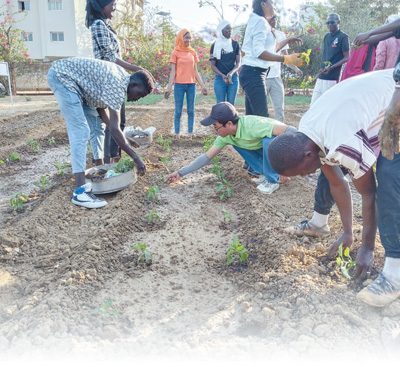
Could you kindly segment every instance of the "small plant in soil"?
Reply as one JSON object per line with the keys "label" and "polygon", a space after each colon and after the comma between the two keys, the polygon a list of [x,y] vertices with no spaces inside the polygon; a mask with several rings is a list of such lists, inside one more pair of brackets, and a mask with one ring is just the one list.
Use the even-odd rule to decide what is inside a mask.
{"label": "small plant in soil", "polygon": [[203,144],[203,151],[206,152],[213,146],[215,139],[215,137],[209,136],[205,138],[204,138],[202,142]]}
{"label": "small plant in soil", "polygon": [[49,145],[55,145],[56,143],[55,139],[56,138],[52,137],[47,140],[47,141]]}
{"label": "small plant in soil", "polygon": [[231,197],[234,190],[233,189],[232,185],[226,179],[222,178],[221,180],[217,182],[218,184],[218,186],[216,190],[219,194],[220,200],[224,200],[229,198]]}
{"label": "small plant in soil", "polygon": [[59,174],[64,177],[65,173],[64,169],[70,166],[69,165],[69,164],[65,162],[61,163],[57,163],[55,164],[55,168],[57,169]]}
{"label": "small plant in soil", "polygon": [[19,193],[16,193],[10,200],[10,204],[12,209],[16,211],[19,210],[21,210],[23,207],[24,202],[27,202],[27,196],[23,194]]}
{"label": "small plant in soil", "polygon": [[153,186],[148,189],[147,197],[146,195],[147,199],[147,200],[152,201],[156,202],[154,203],[158,203],[160,202],[159,197],[160,193],[160,189],[159,186]]}
{"label": "small plant in soil", "polygon": [[41,148],[40,143],[34,140],[29,140],[28,143],[29,143],[32,150],[32,151],[36,153],[41,152]]}
{"label": "small plant in soil", "polygon": [[117,173],[124,173],[129,171],[133,169],[134,167],[134,162],[132,158],[128,156],[124,156],[124,157],[120,159],[116,166],[115,171]]}
{"label": "small plant in soil", "polygon": [[152,209],[150,213],[146,216],[146,220],[150,223],[157,223],[155,222],[160,221],[160,217],[155,209]]}
{"label": "small plant in soil", "polygon": [[112,304],[113,300],[109,299],[107,299],[101,307],[96,307],[94,310],[95,313],[99,313],[104,317],[108,317],[106,316],[112,315],[118,318],[119,316],[118,311],[112,308]]}
{"label": "small plant in soil", "polygon": [[48,186],[50,185],[50,181],[49,180],[46,176],[42,175],[40,177],[40,181],[38,182],[33,183],[40,188],[42,190],[43,190]]}
{"label": "small plant in soil", "polygon": [[171,142],[172,144],[173,138],[171,138],[173,137],[164,139],[161,134],[160,134],[157,139],[157,141],[165,150],[166,148],[167,153],[169,153],[171,149],[170,146]]}
{"label": "small plant in soil", "polygon": [[223,215],[223,219],[225,223],[230,221],[233,222],[233,218],[231,213],[226,209],[223,207],[222,206]]}
{"label": "small plant in soil", "polygon": [[238,258],[240,263],[246,261],[248,257],[248,250],[243,246],[245,245],[240,245],[237,236],[234,237],[233,243],[228,246],[227,252],[226,257],[227,255],[227,260],[226,264],[229,265],[233,263],[236,258]]}
{"label": "small plant in soil", "polygon": [[145,243],[137,242],[137,244],[133,246],[132,247],[133,250],[137,250],[138,252],[138,258],[137,263],[140,264],[144,264],[151,265],[153,261],[152,258],[152,256]]}
{"label": "small plant in soil", "polygon": [[338,249],[338,255],[336,259],[336,262],[340,269],[344,277],[348,279],[352,279],[350,273],[354,272],[355,269],[357,264],[356,261],[353,261],[350,255],[350,251],[349,247],[346,247],[343,251],[343,244],[340,244],[339,248]]}
{"label": "small plant in soil", "polygon": [[6,163],[2,160],[0,160],[0,165],[2,165]]}
{"label": "small plant in soil", "polygon": [[20,161],[21,159],[20,155],[15,151],[9,155],[6,160],[8,161],[6,162],[13,162]]}

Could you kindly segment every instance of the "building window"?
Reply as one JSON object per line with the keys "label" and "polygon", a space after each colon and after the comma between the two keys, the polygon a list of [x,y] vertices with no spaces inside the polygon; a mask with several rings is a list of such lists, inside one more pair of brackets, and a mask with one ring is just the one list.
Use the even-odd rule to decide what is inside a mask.
{"label": "building window", "polygon": [[64,33],[62,32],[50,32],[50,40],[53,42],[63,42],[64,40]]}
{"label": "building window", "polygon": [[48,0],[48,10],[51,11],[61,11],[62,9],[62,0]]}
{"label": "building window", "polygon": [[33,42],[33,33],[31,32],[21,32],[21,38],[26,42]]}
{"label": "building window", "polygon": [[30,11],[31,9],[30,5],[30,1],[29,0],[25,0],[23,1],[18,1],[18,10],[21,11]]}

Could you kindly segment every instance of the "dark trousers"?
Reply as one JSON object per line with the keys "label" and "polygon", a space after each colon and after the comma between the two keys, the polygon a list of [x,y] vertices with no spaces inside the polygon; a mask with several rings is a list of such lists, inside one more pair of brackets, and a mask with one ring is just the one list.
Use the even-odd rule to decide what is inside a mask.
{"label": "dark trousers", "polygon": [[[110,163],[110,159],[118,156],[119,154],[119,147],[111,135],[108,127],[107,126],[105,131],[104,152],[104,162],[106,163]],[[121,131],[123,131],[125,126],[126,121],[125,110],[125,103],[123,103],[121,107],[120,114],[120,125]]]}
{"label": "dark trousers", "polygon": [[[324,174],[322,169],[318,178],[317,185],[315,192],[314,212],[315,211],[320,214],[327,215],[330,213],[331,209],[335,203],[330,190],[330,185],[328,180]],[[345,168],[341,167],[341,169],[344,175],[348,173]]]}
{"label": "dark trousers", "polygon": [[239,77],[240,84],[245,92],[245,101],[246,115],[256,115],[260,116],[269,117],[268,108],[267,96],[266,77],[268,74],[270,68],[266,69],[244,65],[243,65],[240,72]]}
{"label": "dark trousers", "polygon": [[376,173],[378,183],[377,192],[378,225],[381,241],[384,248],[386,257],[396,258],[400,258],[400,171],[400,154],[396,154],[393,160],[389,160],[381,155],[378,157]]}

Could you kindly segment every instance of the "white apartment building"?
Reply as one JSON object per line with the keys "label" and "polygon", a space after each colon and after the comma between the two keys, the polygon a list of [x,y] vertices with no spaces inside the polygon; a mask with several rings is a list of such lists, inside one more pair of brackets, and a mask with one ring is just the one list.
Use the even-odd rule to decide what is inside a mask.
{"label": "white apartment building", "polygon": [[[12,14],[18,9],[21,13],[14,17],[19,21],[15,26],[24,31],[20,36],[24,38],[28,53],[32,59],[50,61],[61,58],[74,56],[89,57],[93,56],[91,36],[90,31],[85,27],[86,7],[86,0],[10,0],[10,4],[6,5]],[[137,6],[143,9],[143,0],[121,0],[125,3],[130,3],[133,7]]]}

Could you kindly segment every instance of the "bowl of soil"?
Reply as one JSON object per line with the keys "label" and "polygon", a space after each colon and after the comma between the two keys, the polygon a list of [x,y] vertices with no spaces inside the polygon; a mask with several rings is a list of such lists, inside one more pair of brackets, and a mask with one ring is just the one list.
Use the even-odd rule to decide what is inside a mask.
{"label": "bowl of soil", "polygon": [[116,192],[124,189],[137,182],[137,177],[132,160],[123,158],[117,163],[106,164],[88,169],[85,172],[85,179],[86,183],[90,182],[92,185],[92,194],[104,194]]}

